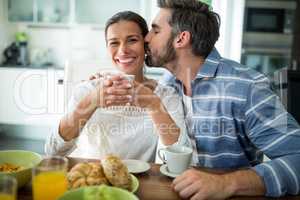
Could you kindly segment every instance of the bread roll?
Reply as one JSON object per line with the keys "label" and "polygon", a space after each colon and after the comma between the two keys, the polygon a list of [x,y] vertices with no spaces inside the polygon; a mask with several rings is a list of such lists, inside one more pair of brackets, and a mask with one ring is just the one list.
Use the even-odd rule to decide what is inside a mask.
{"label": "bread roll", "polygon": [[131,175],[129,173],[126,165],[124,165],[120,158],[116,156],[112,155],[109,155],[101,161],[104,173],[107,179],[111,184],[111,185],[125,189],[131,191],[132,183]]}
{"label": "bread roll", "polygon": [[108,184],[108,182],[103,172],[103,169],[100,163],[79,163],[73,167],[68,174],[69,188],[72,189],[84,186],[97,185],[104,184]]}

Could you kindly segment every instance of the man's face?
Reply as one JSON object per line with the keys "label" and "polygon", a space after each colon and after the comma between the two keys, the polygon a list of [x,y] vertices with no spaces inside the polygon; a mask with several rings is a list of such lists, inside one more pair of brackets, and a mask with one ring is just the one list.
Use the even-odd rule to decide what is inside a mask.
{"label": "man's face", "polygon": [[152,28],[145,38],[145,40],[147,44],[147,49],[146,51],[147,55],[146,60],[146,64],[149,66],[155,66],[159,67],[163,66],[168,68],[167,65],[171,62],[175,60],[176,56],[176,52],[173,45],[174,37],[171,32],[172,29],[168,22],[171,16],[171,11],[168,9],[160,9],[159,13],[157,15],[153,21],[152,26]]}

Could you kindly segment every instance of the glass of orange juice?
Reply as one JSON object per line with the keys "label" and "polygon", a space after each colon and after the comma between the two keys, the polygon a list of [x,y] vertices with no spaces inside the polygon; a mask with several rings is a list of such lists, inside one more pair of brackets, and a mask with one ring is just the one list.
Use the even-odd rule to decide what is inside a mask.
{"label": "glass of orange juice", "polygon": [[0,175],[0,199],[3,200],[14,200],[18,199],[16,198],[17,186],[17,182],[15,178],[11,176],[5,175]]}
{"label": "glass of orange juice", "polygon": [[32,179],[33,198],[35,200],[55,200],[65,192],[66,192],[68,184],[67,181],[67,173],[68,161],[66,158],[58,156],[45,157],[37,167],[33,168],[33,181]]}

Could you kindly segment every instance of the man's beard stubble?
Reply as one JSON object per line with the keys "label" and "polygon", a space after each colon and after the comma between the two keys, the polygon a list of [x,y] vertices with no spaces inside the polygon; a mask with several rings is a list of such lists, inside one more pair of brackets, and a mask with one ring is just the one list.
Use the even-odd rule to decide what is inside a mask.
{"label": "man's beard stubble", "polygon": [[164,49],[166,51],[160,55],[156,55],[156,57],[154,57],[150,51],[149,47],[147,46],[145,47],[149,50],[146,51],[148,52],[146,56],[145,61],[146,65],[150,67],[165,67],[166,69],[166,65],[171,62],[175,61],[176,57],[176,52],[173,46],[173,43],[174,37],[171,36],[168,41]]}

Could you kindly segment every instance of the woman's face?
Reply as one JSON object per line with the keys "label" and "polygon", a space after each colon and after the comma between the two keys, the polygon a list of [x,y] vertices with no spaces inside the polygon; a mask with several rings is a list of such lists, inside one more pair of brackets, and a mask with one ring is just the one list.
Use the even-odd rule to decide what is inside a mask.
{"label": "woman's face", "polygon": [[140,73],[143,69],[144,59],[145,55],[144,44],[144,39],[141,30],[138,25],[134,22],[128,21],[123,20],[113,24],[108,27],[106,36],[107,46],[108,52],[110,53],[112,61],[120,70],[127,74],[132,74],[136,75]]}

